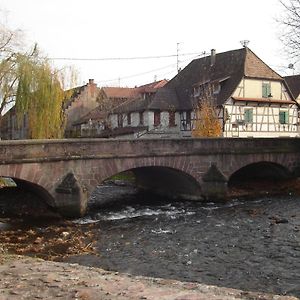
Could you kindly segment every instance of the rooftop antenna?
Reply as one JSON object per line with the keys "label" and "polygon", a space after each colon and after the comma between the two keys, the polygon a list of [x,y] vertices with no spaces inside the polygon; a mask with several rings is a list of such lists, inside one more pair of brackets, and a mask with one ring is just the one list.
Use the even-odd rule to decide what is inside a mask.
{"label": "rooftop antenna", "polygon": [[177,56],[176,54],[177,58],[177,73],[181,72],[180,71],[179,64],[179,47],[180,43],[178,41],[177,44]]}
{"label": "rooftop antenna", "polygon": [[241,45],[245,48],[247,48],[249,43],[251,42],[248,40],[243,40],[239,42],[241,43]]}

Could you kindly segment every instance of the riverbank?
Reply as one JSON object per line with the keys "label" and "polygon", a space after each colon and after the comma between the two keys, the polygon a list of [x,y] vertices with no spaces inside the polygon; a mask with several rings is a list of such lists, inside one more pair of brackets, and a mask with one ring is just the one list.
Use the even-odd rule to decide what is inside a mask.
{"label": "riverbank", "polygon": [[86,267],[79,265],[54,262],[20,256],[13,256],[0,254],[0,300],[13,299],[17,300],[30,299],[69,299],[92,300],[96,299],[107,300],[119,299],[126,300],[144,299],[155,300],[228,300],[236,300],[240,299],[249,300],[295,300],[299,298],[288,296],[278,296],[267,294],[250,292],[226,288],[222,288],[195,283],[181,282],[179,281],[128,275],[115,272],[109,272],[98,268]]}
{"label": "riverbank", "polygon": [[[285,294],[291,290],[292,286],[287,289],[268,288],[271,281],[267,280],[264,288],[257,289],[255,285],[256,277],[250,277],[246,270],[241,271],[246,274],[247,281],[254,283],[252,287],[228,285],[216,282],[202,281],[206,283],[255,291],[260,289],[261,293],[256,293],[195,283],[185,283],[174,280],[170,280],[171,276],[166,276],[162,279],[139,277],[73,264],[60,263],[54,260],[66,261],[70,257],[85,254],[91,254],[104,261],[106,256],[109,262],[116,256],[112,251],[110,244],[101,249],[96,243],[101,240],[101,245],[106,245],[105,240],[114,242],[112,237],[119,236],[118,231],[110,237],[102,226],[98,231],[96,223],[84,224],[65,220],[58,218],[54,221],[46,222],[44,217],[41,224],[30,218],[27,226],[26,221],[18,220],[6,222],[0,219],[0,231],[2,226],[3,231],[0,236],[0,254],[2,249],[3,253],[0,257],[0,300],[7,299],[52,299],[56,298],[67,299],[213,299],[298,299],[294,297],[276,296],[261,292],[279,293]],[[237,216],[243,215],[242,219],[249,218],[257,223],[262,215],[262,228],[267,231],[259,235],[269,241],[268,233],[272,234],[272,245],[276,244],[275,236],[285,227],[289,226],[296,236],[299,231],[299,223],[296,219],[296,210],[289,214],[271,213],[254,205],[254,209],[246,207],[236,211]],[[251,190],[260,195],[270,195],[270,188],[262,182],[258,189],[248,183],[245,189],[243,186],[235,187],[238,198],[252,198]],[[153,226],[146,232],[147,240],[158,235],[160,240],[165,236],[170,241],[170,235],[177,236],[176,231],[168,231],[169,227],[161,221],[159,227]],[[148,263],[155,256],[152,264],[156,269],[160,269],[159,263],[163,257],[159,256],[159,244],[154,239],[150,244],[156,247],[144,247]],[[291,195],[297,195],[297,182],[289,183],[285,186],[279,185],[271,191],[276,194]],[[184,274],[185,267],[179,268],[175,266],[184,263],[190,271],[197,262],[193,260],[193,264],[189,265],[192,261],[179,259],[172,262],[170,257],[166,266],[172,265],[176,270],[176,274]],[[118,238],[123,253],[130,253],[130,246],[136,242],[130,239],[125,240]],[[142,264],[136,260],[131,260],[129,256],[121,254],[120,259],[127,262],[126,270],[117,269],[127,273],[134,261],[142,269]],[[221,269],[217,267],[217,275],[223,282],[226,277],[232,282],[235,276],[221,275]],[[193,258],[201,253],[197,245],[191,248]],[[189,273],[188,277],[174,277],[178,280],[198,280]],[[235,243],[230,241],[219,248],[225,251]],[[222,223],[218,222],[209,227],[214,228],[214,233],[221,228]],[[209,273],[213,271],[213,265],[217,257],[209,262]],[[190,242],[189,234],[180,232],[177,226],[178,236],[186,236]],[[27,255],[35,258],[19,256],[12,256],[4,253]],[[224,235],[237,237],[237,233],[232,234],[228,232],[229,226]],[[236,252],[237,256],[250,246],[246,243],[246,247]],[[193,212],[188,209],[182,218],[187,214],[190,220],[193,215],[188,213]],[[164,277],[160,274],[148,273],[143,275]],[[202,254],[213,253],[214,249],[210,248]],[[222,264],[229,259],[228,254],[226,258],[222,257]],[[198,218],[196,224],[206,216],[205,214]],[[235,252],[235,248],[230,248],[229,254]],[[295,261],[292,265],[297,269],[298,265]],[[107,270],[115,269],[100,265]],[[277,275],[277,266],[272,274]],[[270,266],[270,262],[266,262],[265,267]],[[192,228],[189,224],[183,227]],[[181,251],[176,245],[176,251]],[[206,237],[202,232],[201,238]],[[236,208],[231,209],[232,214]],[[202,224],[207,224],[208,219]],[[138,253],[134,252],[135,258]],[[228,219],[224,224],[228,224]],[[144,274],[138,272],[134,274]]]}

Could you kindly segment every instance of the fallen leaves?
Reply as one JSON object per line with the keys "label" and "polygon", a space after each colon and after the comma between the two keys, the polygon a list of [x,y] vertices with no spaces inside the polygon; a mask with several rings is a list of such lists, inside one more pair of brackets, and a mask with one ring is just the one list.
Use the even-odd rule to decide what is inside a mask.
{"label": "fallen leaves", "polygon": [[49,260],[54,260],[58,258],[62,258],[73,255],[79,255],[85,253],[95,253],[95,249],[94,244],[95,242],[93,233],[90,228],[83,228],[70,222],[67,222],[67,226],[52,225],[44,228],[31,228],[20,232],[12,229],[1,233],[0,240],[0,244],[7,252],[15,254],[34,256]]}

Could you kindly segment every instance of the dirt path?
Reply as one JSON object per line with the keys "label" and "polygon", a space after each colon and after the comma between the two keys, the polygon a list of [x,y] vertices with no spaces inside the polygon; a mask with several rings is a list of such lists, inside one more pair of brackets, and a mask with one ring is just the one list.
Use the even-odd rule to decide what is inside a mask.
{"label": "dirt path", "polygon": [[194,283],[183,283],[178,281],[140,277],[135,277],[128,275],[105,271],[101,269],[81,266],[76,264],[69,264],[46,261],[19,256],[2,256],[0,262],[0,300],[31,299],[61,299],[96,300],[127,299],[133,300],[137,299],[168,300],[223,300],[240,299],[253,300],[257,299],[264,300],[293,300],[298,298],[292,297],[276,296],[268,294],[247,292],[226,288],[221,288]]}

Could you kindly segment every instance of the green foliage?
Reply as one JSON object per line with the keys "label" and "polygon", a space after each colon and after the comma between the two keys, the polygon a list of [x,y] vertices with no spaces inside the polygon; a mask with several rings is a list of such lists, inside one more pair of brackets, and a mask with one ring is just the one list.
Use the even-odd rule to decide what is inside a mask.
{"label": "green foliage", "polygon": [[108,179],[109,180],[120,180],[129,182],[133,182],[135,181],[135,177],[133,173],[134,172],[129,171],[125,171],[125,172],[120,173],[113,176]]}
{"label": "green foliage", "polygon": [[20,55],[18,59],[18,84],[16,94],[16,106],[19,123],[20,125],[24,123],[24,116],[28,121],[29,136],[36,139],[43,138],[61,138],[63,135],[64,126],[62,108],[62,104],[64,97],[64,93],[57,72],[53,72],[47,60],[38,58],[36,55],[30,56]]}

